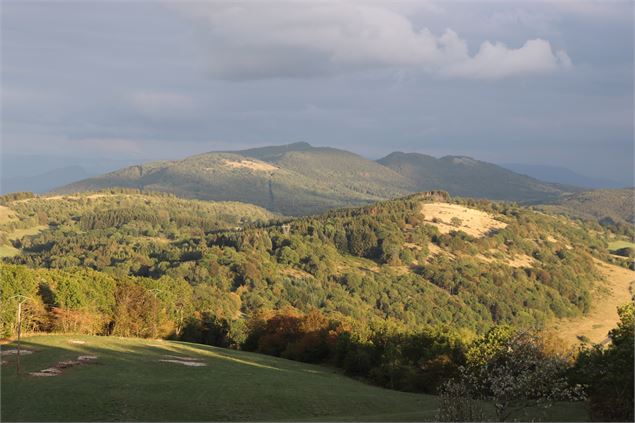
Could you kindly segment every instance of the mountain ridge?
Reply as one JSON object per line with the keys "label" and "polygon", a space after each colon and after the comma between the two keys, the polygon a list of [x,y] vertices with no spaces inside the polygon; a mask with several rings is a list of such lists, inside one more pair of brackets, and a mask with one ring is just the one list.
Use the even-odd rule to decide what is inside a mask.
{"label": "mountain ridge", "polygon": [[290,144],[233,151],[208,152],[172,161],[160,161],[127,167],[100,176],[89,178],[55,189],[54,193],[70,193],[118,187],[167,192],[186,198],[221,201],[241,201],[255,204],[275,212],[290,215],[312,214],[332,208],[368,204],[375,201],[393,198],[421,191],[444,190],[455,196],[460,196],[524,202],[548,202],[564,193],[577,192],[578,188],[546,183],[467,156],[446,156],[439,159],[417,153],[395,152],[374,162],[352,152],[331,147],[316,147],[304,142]]}

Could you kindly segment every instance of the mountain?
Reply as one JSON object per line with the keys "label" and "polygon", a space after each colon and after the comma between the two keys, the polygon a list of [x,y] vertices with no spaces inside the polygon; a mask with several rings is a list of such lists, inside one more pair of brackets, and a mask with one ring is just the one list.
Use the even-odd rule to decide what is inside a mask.
{"label": "mountain", "polygon": [[52,170],[32,176],[19,176],[3,178],[0,187],[0,194],[23,191],[28,191],[38,193],[43,193],[59,186],[91,176],[82,166],[68,166]]}
{"label": "mountain", "polygon": [[567,168],[556,166],[539,165],[515,163],[510,163],[506,164],[500,164],[500,166],[507,169],[520,174],[526,175],[539,180],[549,182],[596,189],[605,188],[620,188],[624,186],[620,182],[604,179],[594,178],[582,175]]}
{"label": "mountain", "polygon": [[416,153],[409,153],[395,152],[377,161],[412,181],[418,191],[443,190],[457,196],[485,198],[496,200],[503,200],[525,202],[543,201],[557,198],[565,192],[577,192],[581,190],[575,187],[546,183],[530,177],[516,173],[493,164],[462,156],[446,156],[438,159],[432,156]]}
{"label": "mountain", "polygon": [[410,181],[384,166],[349,152],[332,148],[314,147],[303,142],[284,146],[269,147],[232,152],[212,152],[189,157],[183,160],[157,162],[129,167],[97,177],[87,179],[58,189],[57,193],[67,193],[115,187],[124,187],[173,193],[182,197],[221,201],[241,201],[263,206],[273,211],[289,215],[307,214],[322,211],[328,208],[368,203],[413,192],[415,188]]}
{"label": "mountain", "polygon": [[347,151],[326,147],[314,147],[305,142],[285,145],[250,149],[240,151],[210,152],[175,161],[164,161],[132,166],[100,176],[86,179],[57,189],[56,193],[68,193],[122,187],[173,193],[181,197],[220,201],[238,201],[252,203],[286,215],[305,215],[337,207],[368,204],[375,201],[393,198],[419,191],[446,190],[452,195],[529,202],[547,202],[566,192],[577,192],[575,188],[545,183],[491,164],[464,157],[446,157],[439,159],[419,154],[394,153],[376,162]]}

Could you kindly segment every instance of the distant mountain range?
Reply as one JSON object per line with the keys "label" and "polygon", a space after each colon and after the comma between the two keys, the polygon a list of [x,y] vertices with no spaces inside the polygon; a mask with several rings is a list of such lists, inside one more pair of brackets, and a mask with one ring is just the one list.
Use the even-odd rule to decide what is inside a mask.
{"label": "distant mountain range", "polygon": [[314,147],[306,143],[295,143],[286,145],[257,148],[239,151],[213,152],[192,156],[181,160],[156,162],[128,167],[99,176],[85,179],[56,189],[56,193],[68,193],[116,187],[125,187],[173,193],[181,197],[211,200],[231,200],[252,203],[285,215],[300,215],[318,212],[334,207],[363,204],[420,191],[445,190],[452,195],[529,203],[550,202],[567,193],[575,193],[582,190],[576,187],[543,182],[528,176],[519,174],[496,165],[461,156],[448,156],[439,159],[416,153],[393,153],[375,162],[348,151],[326,147]]}
{"label": "distant mountain range", "polygon": [[2,154],[0,165],[0,194],[23,191],[38,193],[44,193],[66,184],[86,178],[95,176],[137,163],[139,161],[128,159],[86,158],[60,155],[56,156],[44,155],[24,155]]}
{"label": "distant mountain range", "polygon": [[544,181],[588,188],[592,189],[613,188],[623,188],[632,184],[632,182],[626,184],[616,181],[585,176],[564,167],[515,163],[508,163],[506,164],[500,164],[500,166],[517,173],[525,175]]}
{"label": "distant mountain range", "polygon": [[91,176],[82,166],[68,166],[48,171],[32,176],[18,176],[2,178],[0,185],[0,192],[4,193],[24,191],[28,191],[36,193],[43,193],[51,190],[63,184],[67,184]]}

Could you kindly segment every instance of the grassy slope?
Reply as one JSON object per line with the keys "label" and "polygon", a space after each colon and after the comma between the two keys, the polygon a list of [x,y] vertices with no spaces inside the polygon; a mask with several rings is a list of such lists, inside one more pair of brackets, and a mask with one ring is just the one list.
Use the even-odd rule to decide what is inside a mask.
{"label": "grassy slope", "polygon": [[[262,355],[178,342],[104,337],[55,335],[28,337],[23,346],[36,352],[23,358],[23,375],[17,378],[12,362],[2,365],[2,421],[70,421],[121,420],[136,421],[321,420],[409,421],[433,419],[438,405],[437,397],[386,390],[361,383],[338,374],[327,368]],[[99,357],[97,362],[67,369],[59,377],[30,377],[27,372],[47,368],[62,360],[72,359],[81,354],[93,354]],[[550,409],[544,418],[554,421],[562,420],[579,421],[588,418],[582,405],[559,404]],[[200,358],[208,367],[190,367],[157,361],[167,354]],[[85,340],[85,345],[70,344],[69,340]],[[531,416],[538,418],[542,411]]]}
{"label": "grassy slope", "polygon": [[[2,366],[2,420],[36,421],[41,420],[146,420],[190,421],[316,419],[321,420],[374,419],[393,420],[417,420],[433,418],[437,404],[436,397],[391,391],[367,385],[334,373],[330,369],[261,355],[186,343],[83,336],[41,336],[26,339],[25,347],[38,351],[22,359],[25,372],[43,369],[61,360],[74,358],[81,353],[99,355],[99,364],[89,364],[65,370],[61,376],[47,378],[24,375],[17,379],[14,366]],[[203,358],[208,367],[188,367],[178,364],[158,362],[166,354]],[[70,339],[86,340],[86,345],[69,344]]]}
{"label": "grassy slope", "polygon": [[609,242],[608,247],[610,251],[618,250],[624,248],[631,248],[635,249],[635,243],[629,241],[623,240],[617,240]]}
{"label": "grassy slope", "polygon": [[569,345],[576,346],[580,343],[580,337],[584,337],[593,343],[603,343],[608,342],[608,332],[617,326],[619,319],[617,308],[629,302],[633,298],[635,283],[635,272],[624,268],[597,261],[596,263],[605,279],[597,282],[594,301],[588,314],[576,318],[556,320],[552,327],[558,336]]}

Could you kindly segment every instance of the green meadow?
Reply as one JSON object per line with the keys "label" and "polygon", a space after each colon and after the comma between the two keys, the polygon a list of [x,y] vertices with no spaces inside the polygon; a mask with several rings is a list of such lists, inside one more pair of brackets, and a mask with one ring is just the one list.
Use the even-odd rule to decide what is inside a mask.
{"label": "green meadow", "polygon": [[[439,402],[435,396],[401,392],[378,388],[344,376],[327,367],[311,365],[263,355],[181,342],[112,337],[49,335],[29,337],[23,340],[23,348],[33,352],[22,357],[22,372],[17,377],[14,355],[4,355],[2,369],[2,421],[274,421],[295,420],[342,421],[413,421],[434,420]],[[581,421],[588,418],[582,405],[561,404],[532,415],[532,419]],[[64,361],[75,360],[82,355],[89,355],[97,358],[61,370],[57,376],[34,376],[29,373],[57,366]],[[2,347],[5,352],[16,347],[11,344]]]}

